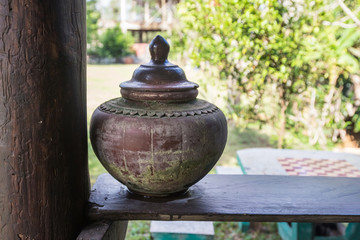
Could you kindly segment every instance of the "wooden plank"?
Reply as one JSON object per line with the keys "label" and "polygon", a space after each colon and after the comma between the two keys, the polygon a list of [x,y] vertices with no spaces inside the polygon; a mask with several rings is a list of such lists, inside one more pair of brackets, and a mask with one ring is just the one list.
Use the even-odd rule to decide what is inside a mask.
{"label": "wooden plank", "polygon": [[125,239],[127,229],[128,221],[110,221],[106,220],[108,221],[102,221],[93,223],[89,225],[84,228],[76,239],[77,240],[112,240],[114,239],[121,240]]}
{"label": "wooden plank", "polygon": [[89,198],[90,203],[89,218],[93,220],[107,219],[116,220],[191,220],[212,221],[291,222],[360,222],[360,178],[303,177],[294,176],[244,175],[209,175],[195,185],[190,188],[187,194],[181,196],[165,198],[148,198],[135,195],[128,192],[125,186],[121,184],[107,174],[103,174],[98,179]]}
{"label": "wooden plank", "polygon": [[90,190],[88,177],[87,148],[86,101],[86,43],[85,0],[50,0],[46,1],[40,0],[25,1],[21,0],[1,0],[0,8],[0,142],[0,240],[13,239],[75,239],[85,222],[84,215]]}

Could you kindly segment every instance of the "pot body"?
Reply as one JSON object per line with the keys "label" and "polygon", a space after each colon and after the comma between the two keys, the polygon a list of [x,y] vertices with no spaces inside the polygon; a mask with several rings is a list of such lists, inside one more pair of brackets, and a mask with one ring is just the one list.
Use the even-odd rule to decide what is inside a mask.
{"label": "pot body", "polygon": [[102,164],[113,177],[128,187],[130,191],[143,195],[154,196],[165,196],[184,191],[202,178],[209,172],[219,159],[225,147],[227,136],[227,123],[224,115],[217,107],[203,100],[196,100],[186,103],[176,103],[140,102],[130,101],[118,97],[103,104],[95,110],[91,119],[90,132],[91,143],[96,154]]}

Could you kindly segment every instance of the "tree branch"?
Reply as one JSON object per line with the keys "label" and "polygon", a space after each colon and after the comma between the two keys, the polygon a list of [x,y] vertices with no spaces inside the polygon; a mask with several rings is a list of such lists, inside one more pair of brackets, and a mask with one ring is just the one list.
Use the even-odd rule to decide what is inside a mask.
{"label": "tree branch", "polygon": [[[347,15],[345,16],[339,20],[341,21],[339,22],[344,22],[350,19],[351,18]],[[354,11],[353,12],[354,15],[357,15],[359,13],[360,9],[360,7],[358,8]]]}
{"label": "tree branch", "polygon": [[354,28],[359,26],[356,24],[349,24],[337,21],[333,22],[325,21],[323,21],[323,24],[326,26],[332,25],[335,26],[339,26],[343,28]]}
{"label": "tree branch", "polygon": [[337,1],[339,5],[348,16],[354,21],[356,25],[360,27],[360,21],[350,9],[344,4],[343,0],[337,0]]}

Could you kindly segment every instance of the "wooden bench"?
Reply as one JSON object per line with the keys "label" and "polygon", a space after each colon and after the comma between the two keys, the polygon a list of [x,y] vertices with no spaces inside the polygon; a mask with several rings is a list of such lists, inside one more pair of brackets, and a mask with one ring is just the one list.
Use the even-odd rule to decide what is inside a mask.
{"label": "wooden bench", "polygon": [[[99,176],[94,186],[89,199],[88,219],[94,223],[107,221],[105,235],[115,231],[110,231],[119,220],[123,227],[128,220],[203,221],[227,221],[268,222],[321,222],[325,223],[340,222],[360,222],[360,179],[354,178],[310,177],[288,176],[248,175],[209,175],[190,188],[187,194],[181,196],[155,199],[133,195],[127,191],[126,187],[107,174]],[[93,228],[88,227],[79,235],[78,239],[114,239],[116,238],[93,237]]]}
{"label": "wooden bench", "polygon": [[[234,167],[220,166],[216,166],[216,173],[218,174],[222,174],[231,175],[229,174],[238,175],[242,175],[244,174],[240,167]],[[238,222],[239,229],[243,232],[247,232],[250,228],[250,223],[248,222]]]}
{"label": "wooden bench", "polygon": [[[314,176],[330,176],[335,177],[339,176],[352,177],[360,177],[360,155],[341,153],[336,153],[328,151],[300,150],[254,148],[237,151],[237,159],[243,173],[253,175],[259,174],[270,175],[291,175]],[[295,240],[299,239],[303,240],[318,239],[326,240],[330,238],[322,237],[316,237],[316,228],[324,228],[324,226],[310,223],[292,223],[291,225],[287,222],[280,222],[278,225],[280,235],[285,240]],[[332,236],[330,240],[355,239],[360,239],[360,223],[353,223],[348,225],[348,229],[342,231],[344,228],[337,224],[332,224],[333,230],[338,236]],[[246,230],[249,224],[242,222],[243,230]]]}

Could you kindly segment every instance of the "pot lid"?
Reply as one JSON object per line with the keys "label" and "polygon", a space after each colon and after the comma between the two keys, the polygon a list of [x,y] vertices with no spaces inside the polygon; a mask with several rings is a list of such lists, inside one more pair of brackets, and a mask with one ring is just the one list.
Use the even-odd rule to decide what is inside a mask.
{"label": "pot lid", "polygon": [[151,57],[150,62],[139,66],[134,72],[131,80],[124,82],[120,84],[122,98],[137,101],[144,101],[148,100],[153,101],[179,102],[192,100],[196,98],[198,94],[198,84],[188,81],[183,70],[178,66],[171,63],[167,60],[170,48],[169,44],[162,36],[158,35],[151,42],[149,46]]}

